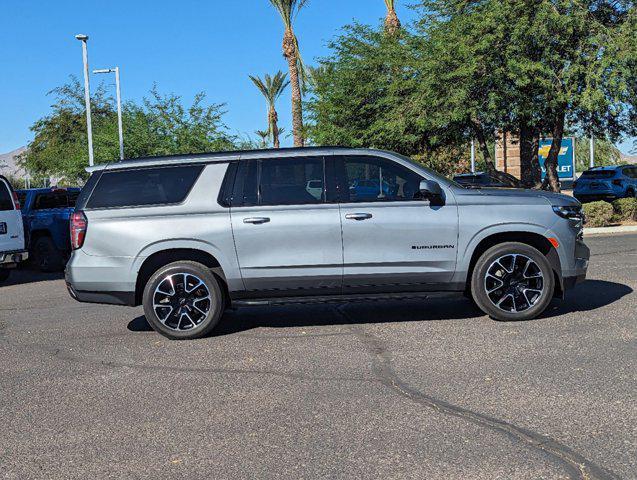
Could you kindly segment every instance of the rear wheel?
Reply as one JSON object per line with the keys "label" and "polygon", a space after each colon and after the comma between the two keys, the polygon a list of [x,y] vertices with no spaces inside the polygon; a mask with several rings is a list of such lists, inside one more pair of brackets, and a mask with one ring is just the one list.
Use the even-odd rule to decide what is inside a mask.
{"label": "rear wheel", "polygon": [[64,259],[62,253],[58,250],[50,237],[43,236],[38,238],[32,248],[32,255],[35,265],[43,272],[54,272],[61,271],[64,266]]}
{"label": "rear wheel", "polygon": [[528,245],[515,242],[510,242],[494,246],[485,252],[478,260],[473,271],[471,282],[472,295],[478,307],[492,318],[503,321],[529,320],[538,316],[546,309],[552,298],[555,285],[553,271],[546,257],[538,250]]}
{"label": "rear wheel", "polygon": [[218,323],[224,311],[224,299],[219,282],[212,272],[205,266],[199,263],[190,261],[181,261],[166,265],[153,274],[147,283],[143,295],[143,305],[146,318],[153,329],[159,333],[171,339],[194,339],[204,336],[213,330]]}
{"label": "rear wheel", "polygon": [[630,188],[627,191],[626,196],[627,194],[627,198],[637,198],[637,193],[634,189]]}

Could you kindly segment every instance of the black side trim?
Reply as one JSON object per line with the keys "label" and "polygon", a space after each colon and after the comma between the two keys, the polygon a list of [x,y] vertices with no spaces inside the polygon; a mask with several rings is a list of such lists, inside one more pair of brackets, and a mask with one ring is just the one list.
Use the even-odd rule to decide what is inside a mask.
{"label": "black side trim", "polygon": [[72,288],[68,283],[67,288],[71,297],[80,302],[85,303],[107,304],[129,306],[135,306],[135,292],[99,292],[77,291]]}
{"label": "black side trim", "polygon": [[431,291],[433,292],[395,293],[369,294],[363,295],[334,295],[318,296],[296,297],[258,298],[239,300],[233,300],[232,305],[237,307],[260,306],[288,305],[293,304],[314,304],[369,301],[383,301],[413,299],[442,298],[462,296],[463,292],[459,291]]}

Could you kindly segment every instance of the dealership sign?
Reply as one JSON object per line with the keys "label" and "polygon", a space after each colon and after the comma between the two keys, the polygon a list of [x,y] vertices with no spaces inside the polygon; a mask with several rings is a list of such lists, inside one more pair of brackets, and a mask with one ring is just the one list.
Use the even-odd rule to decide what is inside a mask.
{"label": "dealership sign", "polygon": [[[558,158],[557,172],[560,180],[575,180],[575,142],[573,138],[563,138]],[[549,152],[552,142],[552,138],[547,138],[539,141],[539,161],[542,172],[542,178],[544,179],[546,175],[546,171],[544,164]]]}

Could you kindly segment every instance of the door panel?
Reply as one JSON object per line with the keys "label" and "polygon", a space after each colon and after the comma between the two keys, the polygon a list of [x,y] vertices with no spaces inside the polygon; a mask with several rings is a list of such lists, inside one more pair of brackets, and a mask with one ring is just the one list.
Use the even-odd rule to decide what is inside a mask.
{"label": "door panel", "polygon": [[[449,282],[455,270],[457,250],[458,221],[456,205],[432,206],[426,201],[420,202],[370,203],[342,204],[341,209],[343,236],[344,266],[344,293],[372,293],[376,291],[422,291],[439,289],[441,283]],[[368,214],[372,217],[364,220],[347,219],[347,214]]]}
{"label": "door panel", "polygon": [[342,196],[340,205],[343,236],[344,273],[343,293],[405,292],[434,290],[450,287],[446,283],[450,281],[455,271],[457,251],[458,225],[457,207],[451,195],[446,196],[446,200],[432,202],[422,199],[419,192],[419,184],[424,178],[421,174],[387,158],[371,156],[354,156],[337,159]]}
{"label": "door panel", "polygon": [[333,294],[341,292],[343,267],[343,260],[340,212],[337,203],[326,203],[325,180],[325,160],[321,157],[302,157],[296,158],[266,159],[241,163],[239,167],[232,200],[231,215],[236,251],[247,296],[253,297]]}
{"label": "door panel", "polygon": [[233,230],[238,259],[245,288],[249,291],[261,290],[264,296],[316,294],[329,294],[340,293],[343,268],[343,258],[339,209],[337,205],[324,205],[287,207],[283,206],[234,208],[231,213]]}

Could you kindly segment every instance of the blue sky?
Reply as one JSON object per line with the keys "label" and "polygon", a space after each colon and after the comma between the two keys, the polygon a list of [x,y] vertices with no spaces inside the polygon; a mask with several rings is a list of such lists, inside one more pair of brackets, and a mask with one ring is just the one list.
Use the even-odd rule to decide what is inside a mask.
{"label": "blue sky", "polygon": [[[27,144],[32,137],[29,127],[35,120],[48,112],[52,99],[46,92],[66,82],[71,73],[82,78],[81,43],[74,39],[76,32],[89,34],[89,60],[91,69],[120,65],[123,99],[141,99],[156,81],[161,92],[174,92],[190,102],[197,91],[206,91],[209,102],[226,103],[225,121],[233,133],[252,134],[256,129],[265,127],[265,107],[261,96],[248,78],[248,74],[263,74],[287,69],[281,54],[282,22],[267,0],[221,1],[217,0],[197,1],[193,0],[144,2],[137,0],[117,0],[101,1],[37,0],[28,2],[2,0],[0,8],[0,109],[0,154]],[[354,21],[371,24],[378,23],[386,11],[382,0],[311,0],[297,19],[296,29],[306,63],[328,53],[326,43],[338,33],[341,27]],[[278,108],[282,126],[290,125],[289,96],[281,98]],[[398,15],[407,22],[413,18],[413,12],[405,6],[411,2],[398,1]],[[91,79],[94,87],[101,78],[93,75]],[[622,149],[628,152],[633,144],[626,142]]]}

